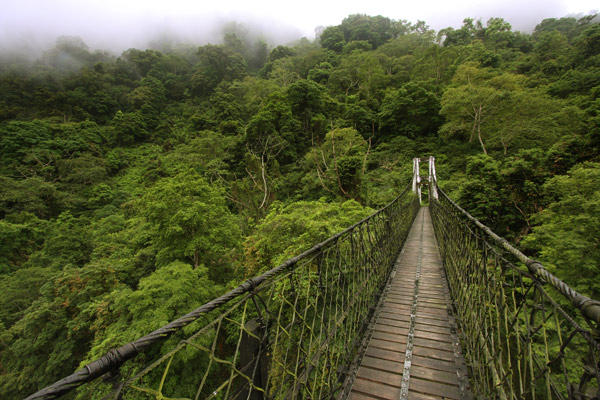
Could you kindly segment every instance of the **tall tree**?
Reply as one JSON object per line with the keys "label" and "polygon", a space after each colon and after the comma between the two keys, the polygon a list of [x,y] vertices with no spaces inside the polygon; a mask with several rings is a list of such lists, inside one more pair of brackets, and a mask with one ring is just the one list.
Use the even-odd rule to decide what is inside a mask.
{"label": "tall tree", "polygon": [[235,257],[239,242],[240,232],[236,219],[228,209],[221,189],[209,183],[193,169],[179,174],[172,178],[163,178],[156,183],[140,201],[141,212],[156,228],[153,244],[157,250],[157,265],[165,265],[176,260],[188,262],[196,268],[202,265],[206,266],[212,279],[219,282],[226,277],[231,268],[231,264]]}

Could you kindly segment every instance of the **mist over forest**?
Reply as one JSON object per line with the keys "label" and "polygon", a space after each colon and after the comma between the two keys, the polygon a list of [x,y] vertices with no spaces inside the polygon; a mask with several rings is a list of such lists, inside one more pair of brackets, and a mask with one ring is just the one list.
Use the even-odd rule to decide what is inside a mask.
{"label": "mist over forest", "polygon": [[[335,25],[320,27],[312,38],[285,26],[229,22],[187,32],[141,33],[139,47],[116,43],[98,49],[84,35],[68,34],[34,45],[25,39],[3,44],[0,65],[0,353],[0,397],[14,400],[29,395],[120,345],[144,335],[349,226],[391,201],[410,182],[413,157],[435,155],[440,186],[460,205],[583,294],[600,299],[600,208],[600,20],[596,14],[538,20],[529,32],[516,30],[505,18],[465,19],[459,26],[433,29],[427,23],[353,13]],[[177,398],[192,390],[181,361],[169,367],[180,380],[169,383]],[[85,399],[109,389],[101,382],[81,388],[72,398]],[[144,364],[132,359],[125,373],[135,374]],[[175,336],[164,343],[165,349],[178,343]]]}
{"label": "mist over forest", "polygon": [[173,0],[167,3],[149,0],[142,3],[111,0],[100,1],[90,0],[80,4],[62,0],[50,3],[39,0],[24,0],[5,5],[0,16],[0,55],[10,54],[31,60],[39,58],[43,52],[54,46],[56,39],[63,36],[81,38],[91,51],[105,51],[117,56],[129,48],[162,50],[165,44],[191,44],[197,46],[209,43],[218,44],[222,42],[224,31],[231,30],[231,25],[237,25],[243,36],[252,41],[258,36],[272,46],[294,42],[304,37],[312,41],[324,27],[334,25],[348,15],[358,12],[373,15],[382,14],[391,19],[407,21],[414,24],[423,19],[434,30],[439,31],[448,27],[459,28],[466,17],[485,22],[490,18],[502,18],[511,24],[513,30],[530,34],[542,19],[549,18],[572,17],[578,19],[597,12],[585,9],[585,0],[574,3],[568,8],[562,0],[535,0],[524,3],[518,0],[476,2],[460,1],[449,3],[432,0],[421,5],[407,4],[391,7],[376,0],[367,4],[350,0],[340,4],[319,3],[312,0],[295,4],[270,4],[238,2],[191,4],[185,0]]}
{"label": "mist over forest", "polygon": [[0,66],[17,61],[27,62],[38,61],[45,62],[45,54],[52,51],[68,42],[80,47],[91,53],[101,54],[105,57],[115,57],[130,48],[158,50],[164,52],[172,52],[179,48],[209,44],[222,44],[226,33],[233,33],[248,42],[265,41],[271,48],[280,45],[294,42],[303,38],[299,30],[281,24],[275,21],[265,22],[238,22],[233,20],[215,19],[205,23],[171,26],[158,25],[153,28],[151,24],[139,30],[131,29],[125,31],[120,34],[118,29],[114,32],[109,31],[102,34],[88,35],[44,32],[43,28],[37,31],[8,34],[0,38]]}

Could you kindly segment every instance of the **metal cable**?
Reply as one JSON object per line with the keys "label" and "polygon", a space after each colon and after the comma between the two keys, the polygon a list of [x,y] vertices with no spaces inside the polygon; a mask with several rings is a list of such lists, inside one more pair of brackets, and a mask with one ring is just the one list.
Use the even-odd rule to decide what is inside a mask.
{"label": "metal cable", "polygon": [[[354,358],[354,354],[331,354],[331,350],[323,351],[329,343],[343,340],[356,341],[356,335],[368,321],[368,311],[393,265],[394,258],[407,234],[415,214],[414,199],[408,187],[390,203],[370,216],[261,275],[248,280],[236,288],[162,327],[134,341],[112,350],[74,373],[29,396],[26,400],[43,399],[54,399],[109,372],[116,374],[124,363],[160,343],[201,317],[223,310],[214,320],[176,347],[168,357],[164,356],[127,380],[126,384],[118,386],[125,391],[135,388],[134,379],[142,379],[161,364],[167,362],[165,377],[176,353],[187,348],[198,348],[205,352],[208,367],[197,389],[198,395],[205,393],[217,370],[229,370],[230,379],[212,391],[228,393],[239,392],[240,378],[250,383],[246,390],[266,390],[255,382],[259,369],[255,364],[249,377],[236,366],[239,362],[242,336],[251,334],[245,326],[251,315],[259,316],[253,302],[252,311],[246,311],[245,303],[253,299],[248,293],[266,292],[262,298],[269,302],[265,307],[263,326],[270,328],[260,335],[264,354],[270,354],[270,375],[264,379],[267,386],[276,384],[289,388],[288,382],[293,381],[294,392],[299,394],[306,389],[309,376],[318,371],[324,381],[317,390],[330,394],[336,387],[339,376],[322,365],[345,364]],[[223,346],[218,335],[225,325],[235,327],[240,342],[231,360],[219,353]],[[320,317],[324,322],[342,319],[343,329],[324,329],[316,333],[316,322]],[[333,269],[346,264],[341,272],[346,285],[333,281]],[[290,374],[287,365],[295,365],[291,370],[306,369],[299,382],[297,373]],[[316,262],[319,271],[317,281],[313,282],[312,266]],[[211,348],[197,344],[194,340],[212,340]],[[303,365],[301,358],[310,353],[309,365]],[[144,389],[158,395],[163,389],[161,385],[158,389]],[[387,249],[380,246],[388,240],[393,249]],[[352,290],[362,293],[364,297],[357,300]],[[329,305],[314,303],[313,295]],[[295,321],[302,321],[299,333]],[[261,360],[265,356],[259,354],[254,358]],[[323,364],[323,357],[332,358]],[[359,249],[353,242],[358,239]],[[292,284],[283,283],[287,278]]]}
{"label": "metal cable", "polygon": [[582,323],[599,321],[600,311],[599,302],[582,295],[543,268],[540,263],[527,257],[456,204],[438,187],[438,200],[430,198],[431,214],[449,285],[457,312],[456,318],[461,343],[467,363],[472,392],[482,398],[516,399],[529,398],[547,398],[583,400],[600,398],[600,344],[598,340],[600,333],[592,322],[586,330]]}

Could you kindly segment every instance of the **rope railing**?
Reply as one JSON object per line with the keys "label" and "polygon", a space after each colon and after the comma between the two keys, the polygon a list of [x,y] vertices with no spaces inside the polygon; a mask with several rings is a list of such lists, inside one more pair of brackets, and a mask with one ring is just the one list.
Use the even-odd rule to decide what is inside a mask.
{"label": "rope railing", "polygon": [[549,272],[538,262],[527,257],[456,204],[435,184],[439,199],[429,200],[435,230],[456,309],[464,354],[468,364],[472,390],[481,398],[516,399],[600,399],[600,303],[577,292]]}
{"label": "rope railing", "polygon": [[246,282],[230,292],[141,338],[111,351],[73,374],[30,396],[28,400],[57,398],[69,392],[74,399],[328,399],[343,393],[346,379],[358,367],[352,363],[361,352],[362,337],[399,252],[406,238],[419,207],[418,199],[410,192],[410,186],[391,203],[363,220],[271,270]]}

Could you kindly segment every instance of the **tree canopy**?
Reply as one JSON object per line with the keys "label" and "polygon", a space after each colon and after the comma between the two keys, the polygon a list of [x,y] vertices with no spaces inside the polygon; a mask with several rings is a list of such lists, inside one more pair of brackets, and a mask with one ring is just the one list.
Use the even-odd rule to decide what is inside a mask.
{"label": "tree canopy", "polygon": [[35,62],[0,59],[0,392],[8,398],[21,398],[54,381],[109,349],[146,333],[359,220],[394,198],[410,182],[412,157],[436,156],[439,181],[454,200],[498,233],[524,248],[528,255],[541,259],[557,276],[588,296],[600,298],[599,274],[600,50],[600,26],[597,15],[542,20],[531,34],[514,31],[509,21],[497,17],[484,21],[466,18],[461,27],[433,31],[426,23],[355,14],[321,30],[317,38],[271,47],[269,39],[248,36],[241,25],[228,25],[220,43],[173,45],[161,49],[128,49],[118,56],[91,50],[80,38],[63,36]]}

